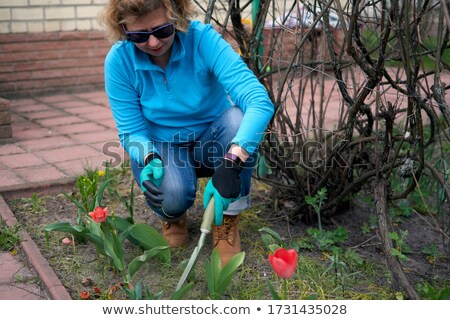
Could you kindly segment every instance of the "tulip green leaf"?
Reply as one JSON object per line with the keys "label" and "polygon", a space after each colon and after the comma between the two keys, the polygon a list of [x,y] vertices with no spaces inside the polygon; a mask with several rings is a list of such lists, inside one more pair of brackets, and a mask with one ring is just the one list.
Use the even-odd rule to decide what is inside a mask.
{"label": "tulip green leaf", "polygon": [[128,267],[128,272],[131,278],[135,273],[136,273],[145,262],[149,261],[153,257],[162,255],[164,251],[170,251],[170,247],[168,246],[158,246],[160,247],[156,247],[144,252],[145,253],[137,257],[131,261]]}
{"label": "tulip green leaf", "polygon": [[267,284],[273,300],[282,300],[280,296],[276,290],[274,288],[272,284],[273,283],[268,282]]}
{"label": "tulip green leaf", "polygon": [[205,268],[207,280],[208,288],[210,292],[212,299],[217,299],[221,298],[226,289],[230,283],[234,275],[238,268],[243,262],[245,257],[245,253],[241,252],[232,257],[230,261],[222,268],[219,253],[215,248],[211,256],[211,260],[205,263]]}
{"label": "tulip green leaf", "polygon": [[[130,230],[129,236],[136,240],[145,250],[149,250],[158,247],[165,247],[169,245],[159,232],[155,229],[146,224],[135,224],[131,231]],[[170,262],[171,254],[170,250],[164,250],[159,252],[158,257],[165,263]]]}
{"label": "tulip green leaf", "polygon": [[276,244],[280,246],[281,246],[285,243],[284,242],[279,234],[270,228],[264,227],[258,230],[260,233],[264,244],[268,247],[271,245]]}
{"label": "tulip green leaf", "polygon": [[187,284],[174,293],[170,298],[170,300],[181,300],[187,292],[191,290],[194,286],[194,284],[195,283],[191,282]]}

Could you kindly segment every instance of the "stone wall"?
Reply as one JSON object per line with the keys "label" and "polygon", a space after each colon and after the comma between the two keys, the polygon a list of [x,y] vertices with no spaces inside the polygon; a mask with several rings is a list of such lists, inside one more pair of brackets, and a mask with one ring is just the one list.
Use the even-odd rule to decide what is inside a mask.
{"label": "stone wall", "polygon": [[96,16],[106,2],[106,0],[0,0],[0,34],[19,33],[42,33],[68,31],[79,31],[98,30],[98,25],[96,21]]}

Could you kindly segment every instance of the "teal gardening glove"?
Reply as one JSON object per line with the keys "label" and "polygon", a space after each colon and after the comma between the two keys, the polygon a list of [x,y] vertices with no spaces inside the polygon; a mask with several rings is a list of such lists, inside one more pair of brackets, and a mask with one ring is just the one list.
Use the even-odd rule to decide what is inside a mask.
{"label": "teal gardening glove", "polygon": [[162,193],[159,188],[161,185],[164,175],[164,166],[162,161],[158,154],[153,153],[146,157],[146,164],[142,171],[140,175],[140,182],[142,190],[148,202],[152,205],[156,207],[160,207],[163,200]]}
{"label": "teal gardening glove", "polygon": [[210,200],[214,195],[215,207],[215,225],[221,225],[223,221],[223,211],[228,209],[229,204],[240,198],[240,189],[241,187],[240,174],[243,168],[238,164],[230,159],[224,158],[205,188],[204,195],[204,207],[205,209]]}

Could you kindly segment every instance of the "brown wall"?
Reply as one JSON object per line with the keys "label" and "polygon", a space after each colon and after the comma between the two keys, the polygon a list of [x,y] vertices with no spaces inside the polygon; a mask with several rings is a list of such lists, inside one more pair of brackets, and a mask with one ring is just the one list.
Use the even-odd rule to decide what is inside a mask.
{"label": "brown wall", "polygon": [[7,98],[59,92],[65,92],[76,90],[91,90],[95,88],[103,87],[103,67],[104,59],[111,45],[104,38],[104,33],[97,31],[74,31],[72,32],[38,33],[18,34],[0,34],[0,96]]}

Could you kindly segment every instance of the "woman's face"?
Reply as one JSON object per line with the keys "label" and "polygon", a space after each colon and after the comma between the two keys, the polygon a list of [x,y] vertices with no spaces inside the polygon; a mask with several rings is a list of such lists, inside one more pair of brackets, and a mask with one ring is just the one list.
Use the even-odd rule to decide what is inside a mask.
{"label": "woman's face", "polygon": [[[141,43],[135,43],[136,47],[154,57],[158,60],[164,59],[167,62],[170,55],[170,50],[174,40],[175,33],[167,38],[159,39],[154,36],[155,35],[150,35],[148,41]],[[148,13],[144,16],[138,19],[135,23],[127,24],[127,31],[133,32],[134,31],[151,31],[170,22],[166,14],[166,9],[162,7]]]}

